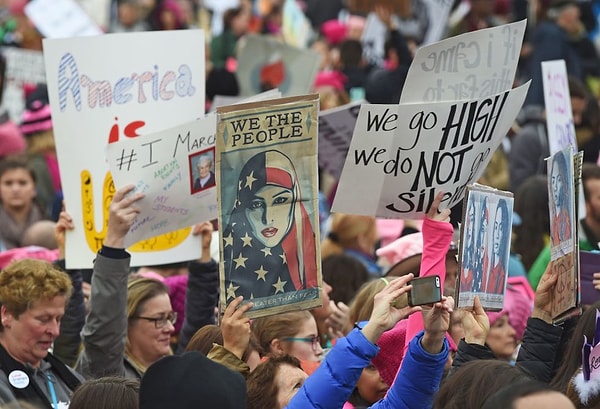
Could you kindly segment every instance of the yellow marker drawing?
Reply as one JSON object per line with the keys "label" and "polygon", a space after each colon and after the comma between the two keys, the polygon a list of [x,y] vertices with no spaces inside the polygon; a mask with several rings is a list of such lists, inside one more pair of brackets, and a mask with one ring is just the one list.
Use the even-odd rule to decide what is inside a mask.
{"label": "yellow marker drawing", "polygon": [[[104,179],[102,201],[103,205],[102,214],[102,229],[98,231],[95,225],[95,215],[93,191],[93,182],[91,173],[87,170],[81,171],[81,186],[82,212],[84,224],[84,230],[87,243],[92,252],[96,253],[101,247],[106,234],[108,221],[109,207],[116,190],[114,184],[111,174],[108,171]],[[162,251],[174,248],[182,243],[191,233],[191,227],[182,229],[141,241],[135,244],[128,249],[132,252],[145,252]]]}

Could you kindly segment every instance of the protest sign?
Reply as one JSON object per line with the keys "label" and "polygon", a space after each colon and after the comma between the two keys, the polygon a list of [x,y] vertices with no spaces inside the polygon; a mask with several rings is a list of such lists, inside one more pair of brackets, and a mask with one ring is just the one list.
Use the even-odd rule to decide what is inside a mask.
{"label": "protest sign", "polygon": [[25,5],[25,13],[44,37],[50,39],[100,35],[104,33],[75,0],[33,0]]}
{"label": "protest sign", "polygon": [[200,222],[217,218],[215,166],[215,146],[216,116],[215,114],[163,131],[147,135],[143,138],[128,138],[108,145],[108,156],[110,169],[116,185],[121,186],[132,184],[136,187],[135,192],[143,192],[146,196],[136,203],[140,210],[124,240],[127,247],[137,242],[187,227]]}
{"label": "protest sign", "polygon": [[240,89],[240,96],[250,96],[274,88],[278,88],[284,96],[298,95],[308,93],[312,88],[319,66],[321,57],[316,51],[309,49],[302,49],[285,44],[274,38],[266,36],[249,35],[241,42],[238,54],[238,68],[236,74]]}
{"label": "protest sign", "polygon": [[552,156],[547,160],[547,175],[549,199],[550,233],[550,244],[551,256],[550,267],[558,276],[557,283],[552,294],[552,318],[557,322],[569,316],[573,310],[578,309],[580,304],[579,277],[579,251],[577,205],[579,195],[577,189],[580,185],[582,153],[573,156],[573,147],[569,145]]}
{"label": "protest sign", "polygon": [[319,134],[318,153],[319,167],[330,174],[338,181],[348,152],[356,122],[361,106],[366,101],[357,101],[345,105],[320,112],[319,117]]}
{"label": "protest sign", "polygon": [[312,26],[296,0],[286,0],[283,5],[283,18],[282,31],[286,43],[296,47],[303,48],[307,47],[312,36]]}
{"label": "protest sign", "polygon": [[548,134],[548,139],[551,155],[563,149],[568,146],[572,146],[576,152],[577,148],[577,142],[575,136],[575,128],[573,119],[569,86],[565,60],[554,60],[541,62],[542,71],[547,130]]}
{"label": "protest sign", "polygon": [[409,69],[399,103],[412,103],[438,101],[470,100],[488,97],[512,88],[526,25],[526,20],[463,34],[418,49]]}
{"label": "protest sign", "polygon": [[[424,2],[427,6],[429,21],[432,22],[447,22],[449,17],[450,11],[455,2],[452,0],[424,0]],[[422,45],[426,45],[434,43],[440,40],[444,36],[447,26],[444,24],[429,24],[428,29],[423,40]]]}
{"label": "protest sign", "polygon": [[291,310],[311,308],[321,305],[321,282],[318,212],[317,170],[318,95],[300,96],[218,108],[217,155],[217,175],[221,254],[220,266],[221,278],[221,309],[241,294],[254,305],[247,315],[254,317],[269,315]]}
{"label": "protest sign", "polygon": [[460,276],[457,287],[457,307],[473,307],[474,296],[479,296],[482,306],[487,310],[499,310],[503,308],[508,271],[512,225],[513,205],[514,201],[512,193],[501,191],[485,186],[476,184],[468,186],[463,208],[464,212],[461,227],[461,236],[459,254],[459,270]]}
{"label": "protest sign", "polygon": [[[117,34],[66,39],[44,40],[44,56],[57,150],[67,211],[72,215],[76,229],[67,235],[66,258],[68,268],[90,268],[105,235],[108,207],[115,190],[105,157],[107,145],[129,137],[144,139],[144,135],[173,127],[204,116],[204,38],[201,30],[178,30],[171,31]],[[139,243],[129,249],[132,253],[132,265],[153,265],[192,259],[200,254],[199,240],[191,236],[191,229],[186,229]]]}
{"label": "protest sign", "polygon": [[33,85],[46,83],[46,78],[43,55],[42,52],[22,49],[11,47],[3,47],[1,52],[6,61],[5,79],[4,89],[2,96],[2,107],[7,110],[11,119],[17,123],[21,121],[21,115],[25,106],[25,93],[24,86],[27,84]]}
{"label": "protest sign", "polygon": [[450,208],[461,201],[465,194],[467,185],[474,183],[480,178],[492,155],[508,131],[521,107],[527,92],[529,84],[478,100],[454,102],[441,102],[421,104],[379,105],[362,104],[349,150],[331,211],[391,218],[421,219],[429,208],[438,191],[446,192],[440,208]]}

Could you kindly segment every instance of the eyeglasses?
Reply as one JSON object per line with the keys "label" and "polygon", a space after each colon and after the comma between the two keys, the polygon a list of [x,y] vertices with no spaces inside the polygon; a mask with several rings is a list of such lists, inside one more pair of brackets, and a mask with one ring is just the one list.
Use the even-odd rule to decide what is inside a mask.
{"label": "eyeglasses", "polygon": [[320,339],[318,335],[314,337],[290,337],[284,338],[281,340],[286,341],[295,341],[311,343],[312,348],[314,352],[317,352],[320,346]]}
{"label": "eyeglasses", "polygon": [[170,312],[170,313],[163,317],[156,318],[139,316],[133,318],[137,319],[141,319],[154,322],[155,327],[156,329],[160,329],[167,325],[167,322],[170,322],[173,326],[177,321],[177,312]]}

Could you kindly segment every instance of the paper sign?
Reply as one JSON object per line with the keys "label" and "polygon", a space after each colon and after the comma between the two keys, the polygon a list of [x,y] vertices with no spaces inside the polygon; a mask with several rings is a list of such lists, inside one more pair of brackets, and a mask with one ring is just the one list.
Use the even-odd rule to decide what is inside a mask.
{"label": "paper sign", "polygon": [[512,193],[501,191],[477,184],[469,187],[465,200],[463,222],[461,226],[461,246],[459,250],[459,268],[460,276],[457,288],[457,307],[472,307],[475,296],[479,296],[482,306],[487,310],[499,310],[503,309],[508,272],[512,226],[513,202]]}
{"label": "paper sign", "polygon": [[124,241],[127,247],[137,242],[203,222],[217,218],[215,166],[215,150],[216,114],[170,129],[147,135],[143,138],[127,138],[108,146],[108,154],[110,169],[117,187],[132,184],[136,186],[135,191],[144,193],[145,197],[136,203],[140,211]]}
{"label": "paper sign", "polygon": [[34,0],[25,5],[25,13],[33,22],[38,30],[43,34],[45,38],[51,39],[77,37],[84,36],[93,36],[103,34],[103,32],[98,26],[74,0]]}
{"label": "paper sign", "polygon": [[296,0],[286,0],[283,6],[283,20],[282,29],[285,42],[296,47],[305,48],[307,47],[312,36],[312,26]]}
{"label": "paper sign", "polygon": [[[68,268],[89,268],[106,234],[107,209],[115,190],[105,157],[107,144],[129,138],[144,139],[144,135],[170,128],[204,116],[204,36],[201,30],[178,30],[172,31],[119,34],[44,41],[44,54],[54,129],[66,208],[74,220],[75,230],[67,235],[66,258]],[[200,240],[191,236],[191,228],[141,243],[129,249],[132,253],[132,265],[153,265],[192,259],[200,254]]]}
{"label": "paper sign", "polygon": [[217,109],[219,116],[217,139],[217,176],[220,230],[221,234],[221,309],[241,294],[246,301],[252,300],[254,307],[246,314],[252,318],[293,310],[310,308],[322,305],[318,213],[317,168],[316,164],[318,96],[315,94],[226,107]]}
{"label": "paper sign", "polygon": [[250,96],[274,88],[278,88],[284,96],[305,94],[311,91],[319,67],[321,56],[314,50],[298,48],[282,43],[274,38],[266,36],[248,35],[244,40],[238,53],[238,68],[236,74],[240,89],[240,96]]}
{"label": "paper sign", "polygon": [[450,208],[461,201],[466,191],[466,187],[480,178],[495,151],[508,131],[521,107],[530,83],[487,98],[471,101],[417,104],[383,105],[362,104],[350,147],[331,211],[389,218],[422,218],[429,208],[438,191],[446,192],[439,208]]}
{"label": "paper sign", "polygon": [[43,55],[42,52],[29,50],[20,49],[12,47],[3,47],[2,54],[6,60],[6,66],[4,90],[2,96],[2,107],[8,110],[10,117],[15,123],[20,123],[21,119],[21,115],[25,106],[25,100],[24,85],[29,84],[33,85],[46,83],[46,78]]}
{"label": "paper sign", "polygon": [[412,103],[434,101],[470,100],[484,98],[512,88],[526,25],[526,20],[463,34],[418,49],[409,69],[399,103]]}
{"label": "paper sign", "polygon": [[319,167],[330,174],[338,181],[348,152],[357,118],[360,111],[360,106],[366,101],[359,101],[324,111],[320,112],[319,117]]}
{"label": "paper sign", "polygon": [[[424,0],[424,2],[427,6],[428,14],[430,22],[447,22],[452,7],[455,2],[452,0]],[[424,46],[439,41],[443,36],[447,27],[445,24],[429,24],[425,37],[421,45]]]}
{"label": "paper sign", "polygon": [[569,86],[565,60],[555,60],[541,62],[542,69],[546,120],[550,153],[553,154],[563,149],[568,146],[572,146],[577,152],[577,143],[575,135],[575,128],[573,119]]}

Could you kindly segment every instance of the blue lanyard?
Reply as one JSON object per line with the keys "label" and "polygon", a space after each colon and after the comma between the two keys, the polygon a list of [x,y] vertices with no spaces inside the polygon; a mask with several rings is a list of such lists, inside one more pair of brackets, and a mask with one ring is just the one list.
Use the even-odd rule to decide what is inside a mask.
{"label": "blue lanyard", "polygon": [[51,397],[52,403],[54,409],[58,409],[58,403],[55,390],[53,383],[54,383],[49,373],[46,374],[47,379],[47,383],[49,392]]}

